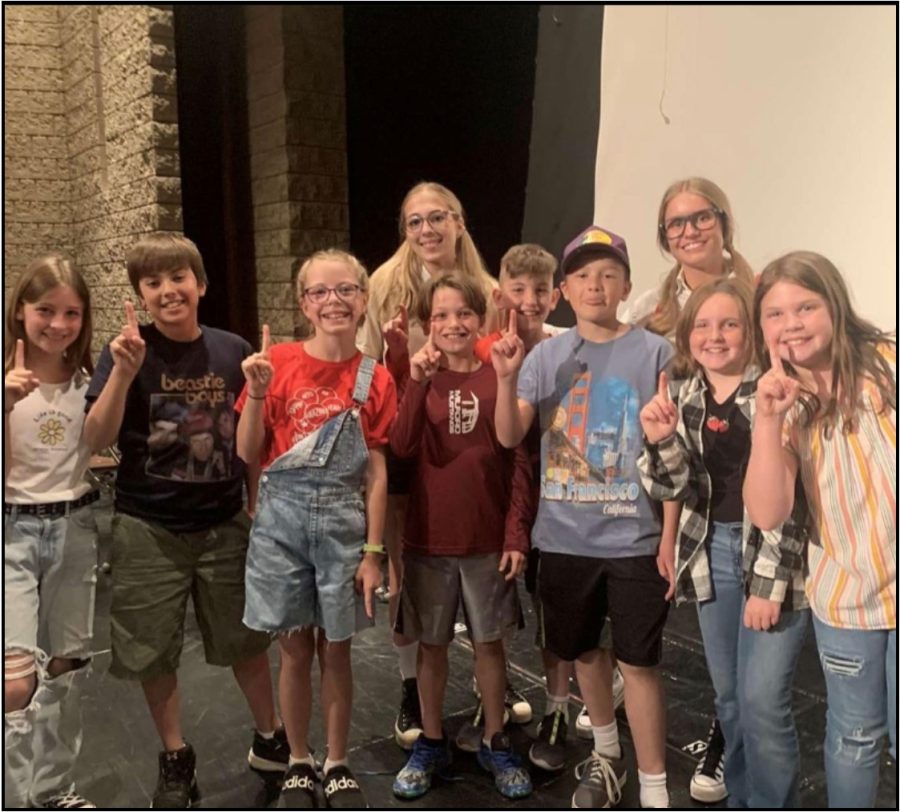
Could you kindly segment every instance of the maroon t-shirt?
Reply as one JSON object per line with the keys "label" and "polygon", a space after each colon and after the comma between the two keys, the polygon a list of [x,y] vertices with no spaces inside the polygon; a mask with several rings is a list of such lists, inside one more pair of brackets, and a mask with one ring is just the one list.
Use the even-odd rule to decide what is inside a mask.
{"label": "maroon t-shirt", "polygon": [[463,556],[505,551],[529,551],[530,520],[534,513],[530,465],[524,445],[512,450],[503,448],[497,440],[494,422],[497,382],[494,369],[486,364],[472,374],[441,369],[427,383],[408,382],[389,441],[396,456],[416,458],[416,471],[412,486],[403,539],[405,547],[419,554]]}

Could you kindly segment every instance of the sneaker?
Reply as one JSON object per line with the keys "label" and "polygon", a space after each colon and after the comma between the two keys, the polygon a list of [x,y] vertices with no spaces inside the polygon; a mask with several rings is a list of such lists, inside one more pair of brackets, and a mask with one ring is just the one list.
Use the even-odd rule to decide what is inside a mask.
{"label": "sneaker", "polygon": [[74,792],[69,792],[55,796],[40,804],[40,808],[49,809],[87,809],[92,808],[97,809],[96,805]]}
{"label": "sneaker", "polygon": [[494,775],[495,785],[498,790],[505,798],[513,799],[524,798],[532,793],[532,783],[527,769],[522,766],[521,759],[513,750],[508,736],[503,731],[493,734],[490,747],[483,744],[479,750],[477,759],[480,766]]}
{"label": "sneaker", "polygon": [[412,752],[406,764],[397,775],[393,784],[393,792],[397,797],[405,799],[413,799],[423,796],[431,787],[434,773],[441,774],[451,764],[451,756],[444,741],[434,744],[428,742],[423,734],[416,741],[413,746]]}
{"label": "sneaker", "polygon": [[316,788],[319,783],[319,777],[314,767],[306,763],[299,763],[290,766],[285,774],[277,807],[281,809],[315,809],[319,807]]}
{"label": "sneaker", "polygon": [[[588,739],[593,739],[593,734],[589,714],[585,704],[582,708],[576,719],[576,734],[579,738]],[[613,672],[613,698],[614,710],[619,708],[623,705],[624,699],[624,679],[619,668],[617,666]]]}
{"label": "sneaker", "polygon": [[527,724],[533,719],[533,711],[531,705],[521,692],[511,686],[508,678],[505,696],[505,707],[508,713],[509,720],[516,724]]}
{"label": "sneaker", "polygon": [[418,738],[422,733],[421,713],[417,688],[417,681],[415,677],[403,680],[400,708],[395,723],[394,733],[397,744],[405,750],[411,750]]}
{"label": "sneaker", "polygon": [[364,809],[368,808],[365,798],[354,775],[346,765],[339,765],[332,768],[325,776],[323,780],[324,794],[327,808],[340,809]]}
{"label": "sneaker", "polygon": [[580,781],[572,797],[571,808],[604,809],[613,807],[619,804],[622,798],[622,788],[626,782],[627,775],[623,757],[613,759],[600,755],[596,750],[592,750],[590,756],[575,768],[575,775]]}
{"label": "sneaker", "polygon": [[692,799],[704,803],[715,803],[727,797],[728,793],[724,779],[724,773],[725,743],[718,719],[714,719],[708,735],[706,751],[696,768],[690,782],[690,795]]}
{"label": "sneaker", "polygon": [[173,752],[164,751],[159,754],[159,774],[156,789],[150,806],[154,809],[188,809],[199,796],[196,778],[196,759],[194,750],[190,744],[186,743],[181,749]]}
{"label": "sneaker", "polygon": [[[477,754],[480,750],[482,744],[484,732],[484,714],[483,703],[479,700],[475,713],[471,720],[464,722],[456,736],[454,742],[458,750]],[[504,708],[503,724],[506,725],[511,718],[508,709]]]}
{"label": "sneaker", "polygon": [[567,716],[563,710],[559,709],[545,716],[538,728],[538,737],[532,744],[529,750],[529,758],[532,764],[542,769],[553,772],[557,772],[565,768],[566,753],[565,744],[567,733]]}
{"label": "sneaker", "polygon": [[284,772],[289,765],[290,747],[287,738],[285,729],[282,727],[275,730],[272,738],[266,739],[255,730],[252,745],[248,754],[248,764],[252,769],[269,772]]}

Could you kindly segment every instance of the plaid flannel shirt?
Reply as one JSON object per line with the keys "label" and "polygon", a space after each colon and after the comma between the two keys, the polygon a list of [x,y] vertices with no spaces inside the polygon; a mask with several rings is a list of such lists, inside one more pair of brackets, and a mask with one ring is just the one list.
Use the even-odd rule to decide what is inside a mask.
{"label": "plaid flannel shirt", "polygon": [[[650,497],[662,501],[678,501],[683,503],[676,547],[676,603],[710,600],[714,597],[706,539],[710,531],[711,478],[703,461],[702,430],[706,415],[705,402],[706,382],[701,374],[685,380],[672,382],[669,392],[678,409],[679,418],[675,434],[658,444],[645,443],[638,464],[643,485]],[[785,612],[808,606],[805,589],[809,513],[802,486],[798,477],[792,516],[776,531],[762,531],[751,523],[745,510],[743,516],[743,564],[745,593],[781,603]],[[755,395],[759,369],[751,366],[746,369],[735,398],[738,407],[752,427],[755,410]]]}

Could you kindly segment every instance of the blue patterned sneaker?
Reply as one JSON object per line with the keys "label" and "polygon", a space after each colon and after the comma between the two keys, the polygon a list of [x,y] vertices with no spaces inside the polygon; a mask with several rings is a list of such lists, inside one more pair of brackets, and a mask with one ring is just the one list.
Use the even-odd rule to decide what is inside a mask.
{"label": "blue patterned sneaker", "polygon": [[482,743],[477,759],[480,766],[494,775],[495,784],[499,792],[506,798],[515,799],[526,797],[532,793],[532,783],[527,769],[522,766],[522,762],[518,755],[514,753],[508,736],[503,731],[493,734],[490,748]]}
{"label": "blue patterned sneaker", "polygon": [[434,774],[443,772],[450,765],[451,756],[444,738],[438,742],[426,739],[423,733],[415,742],[410,756],[406,764],[397,775],[393,784],[393,792],[397,797],[405,799],[415,799],[425,794],[431,787]]}

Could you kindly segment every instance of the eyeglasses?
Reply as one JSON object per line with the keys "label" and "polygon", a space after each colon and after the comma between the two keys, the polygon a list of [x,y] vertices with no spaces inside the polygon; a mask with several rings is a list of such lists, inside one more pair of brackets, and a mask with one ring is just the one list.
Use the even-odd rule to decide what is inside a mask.
{"label": "eyeglasses", "polygon": [[684,233],[688,223],[692,225],[694,229],[701,231],[708,231],[715,227],[719,217],[724,216],[723,212],[717,208],[713,207],[697,211],[689,215],[672,218],[660,224],[660,230],[667,239],[674,239],[679,237]]}
{"label": "eyeglasses", "polygon": [[424,218],[418,215],[414,215],[407,219],[403,225],[406,233],[413,234],[419,232],[426,221],[432,229],[439,229],[443,227],[449,217],[454,216],[458,216],[457,213],[446,210],[435,210],[426,215]]}
{"label": "eyeglasses", "polygon": [[334,287],[329,287],[322,285],[318,285],[310,288],[303,291],[302,295],[308,299],[311,303],[316,304],[324,303],[333,291],[339,300],[348,303],[353,301],[361,290],[361,286],[357,284],[347,283],[343,283]]}

